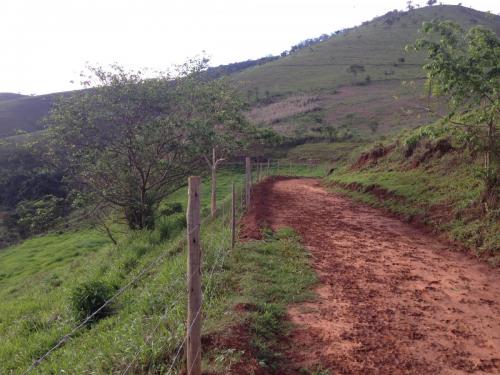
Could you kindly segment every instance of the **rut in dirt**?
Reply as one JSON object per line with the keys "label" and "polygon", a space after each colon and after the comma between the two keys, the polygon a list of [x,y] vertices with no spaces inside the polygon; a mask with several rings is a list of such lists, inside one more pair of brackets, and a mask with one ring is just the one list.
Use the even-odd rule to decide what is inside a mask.
{"label": "rut in dirt", "polygon": [[284,367],[278,373],[294,374],[305,368],[328,368],[332,374],[433,374],[500,373],[500,270],[493,269],[439,241],[434,237],[374,209],[328,192],[315,179],[291,179],[279,178],[267,180],[254,188],[251,210],[243,220],[243,234],[248,237],[259,238],[259,227],[268,226],[275,230],[284,226],[293,227],[302,237],[305,245],[312,255],[312,264],[319,277],[315,301],[290,306],[288,317],[295,327],[286,341],[289,347],[285,352]]}

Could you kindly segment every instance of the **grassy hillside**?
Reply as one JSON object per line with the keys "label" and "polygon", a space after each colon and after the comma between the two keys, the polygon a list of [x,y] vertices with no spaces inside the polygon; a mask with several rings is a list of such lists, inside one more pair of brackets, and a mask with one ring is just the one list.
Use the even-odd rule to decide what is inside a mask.
{"label": "grassy hillside", "polygon": [[10,100],[15,99],[19,99],[25,97],[25,95],[13,93],[0,93],[0,101]]}
{"label": "grassy hillside", "polygon": [[[334,169],[326,181],[334,190],[374,206],[385,209],[403,219],[444,235],[448,238],[458,242],[478,255],[491,257],[493,263],[500,262],[500,217],[498,209],[484,206],[480,199],[485,185],[478,172],[482,164],[481,155],[471,153],[457,142],[453,137],[445,133],[441,136],[434,139],[424,137],[420,139],[411,155],[407,151],[408,147],[405,141],[415,135],[416,131],[406,132],[381,144],[375,143],[371,145],[350,144],[350,154],[334,165]],[[349,143],[342,147],[337,146],[338,151],[349,147]],[[332,156],[337,152],[332,150]]]}
{"label": "grassy hillside", "polygon": [[[94,230],[84,229],[62,233],[55,233],[30,239],[0,252],[0,336],[2,343],[0,351],[0,373],[20,372],[28,367],[33,359],[45,352],[77,323],[71,310],[70,297],[72,290],[81,283],[93,280],[103,281],[115,287],[123,286],[146,265],[162,253],[169,254],[154,272],[120,298],[114,306],[112,316],[97,323],[90,329],[82,329],[70,343],[54,354],[38,373],[58,372],[62,369],[71,372],[82,373],[88,371],[107,373],[111,369],[123,371],[139,347],[145,350],[133,367],[156,366],[164,369],[165,353],[173,353],[178,338],[184,334],[185,298],[184,287],[186,258],[184,253],[179,253],[178,243],[181,227],[172,226],[168,217],[160,220],[156,230],[127,234],[116,232],[120,239],[119,246],[113,246],[105,235]],[[212,264],[221,245],[227,250],[228,231],[221,221],[216,221],[204,230],[205,245],[204,249],[208,265]],[[158,347],[151,352],[145,342],[147,332],[163,317],[165,306],[174,302],[175,298],[179,298],[175,311],[171,311],[163,326],[164,333],[155,339]],[[221,172],[218,185],[219,201],[224,200],[230,191],[232,181],[240,176],[239,172]],[[186,192],[185,187],[169,198],[168,203],[180,202],[185,210]],[[202,207],[208,207],[210,192],[208,181],[202,186]],[[213,299],[219,299],[220,295],[214,295]],[[185,217],[183,212],[175,215]]]}
{"label": "grassy hillside", "polygon": [[33,132],[42,129],[41,119],[47,114],[57,94],[34,96],[28,96],[16,97],[4,100],[0,100],[0,138],[15,135],[17,131]]}
{"label": "grassy hillside", "polygon": [[[252,99],[257,94],[262,99],[267,95],[287,94],[299,91],[328,90],[342,86],[365,82],[368,75],[372,81],[393,79],[402,80],[421,78],[423,74],[421,66],[424,61],[422,55],[404,52],[404,46],[414,42],[422,22],[434,19],[447,19],[455,21],[466,28],[480,24],[500,33],[500,16],[491,15],[461,6],[444,5],[416,9],[409,12],[391,12],[355,28],[345,31],[319,44],[298,51],[278,60],[248,69],[232,76],[244,89]],[[350,65],[357,65],[364,67],[355,74],[348,72]]]}
{"label": "grassy hillside", "polygon": [[[410,12],[392,12],[356,27],[342,32],[323,42],[298,50],[283,58],[256,60],[258,64],[246,62],[232,64],[212,69],[212,71],[229,73],[236,70],[231,76],[239,86],[243,94],[251,101],[279,101],[281,97],[304,92],[318,95],[325,123],[338,125],[345,115],[358,112],[361,121],[354,123],[354,128],[362,134],[371,136],[370,124],[376,121],[390,128],[399,128],[426,123],[427,119],[422,121],[416,116],[406,116],[397,112],[405,105],[404,101],[411,103],[416,98],[412,92],[400,93],[401,80],[412,80],[424,77],[421,68],[423,61],[422,55],[404,52],[405,45],[414,42],[422,22],[437,18],[454,20],[466,28],[479,24],[491,28],[500,34],[500,17],[460,6],[443,5],[416,9]],[[12,136],[19,130],[31,132],[41,129],[40,119],[47,113],[56,94],[30,97],[13,94],[0,94],[0,137]],[[289,135],[299,133],[303,136],[309,131],[301,125],[311,123],[311,117],[300,118],[303,108],[291,118],[287,112],[282,118],[288,120],[278,125],[272,124],[279,131]],[[356,73],[348,72],[350,66],[357,66]],[[391,129],[381,129],[380,134],[387,134]],[[400,97],[400,102],[393,101],[393,97]],[[383,95],[376,95],[380,89]],[[363,106],[368,101],[369,107]],[[258,120],[263,116],[257,115]]]}
{"label": "grassy hillside", "polygon": [[331,93],[315,93],[291,95],[286,98],[269,104],[265,104],[254,107],[249,114],[249,118],[255,123],[266,126],[270,126],[279,133],[291,137],[304,138],[319,137],[324,139],[329,137],[328,128],[335,128],[341,133],[349,130],[353,136],[367,139],[390,135],[404,128],[411,128],[431,122],[434,118],[425,108],[428,100],[424,93],[422,80],[409,83],[403,86],[399,80],[388,80],[361,86],[344,86]]}

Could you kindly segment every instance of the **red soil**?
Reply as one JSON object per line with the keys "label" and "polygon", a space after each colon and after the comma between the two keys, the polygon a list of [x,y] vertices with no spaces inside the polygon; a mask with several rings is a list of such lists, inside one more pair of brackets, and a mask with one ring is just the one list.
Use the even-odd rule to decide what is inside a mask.
{"label": "red soil", "polygon": [[243,237],[258,238],[260,226],[267,225],[275,230],[284,226],[292,226],[302,237],[305,245],[312,255],[312,264],[319,277],[315,301],[290,306],[288,316],[295,327],[286,341],[288,345],[285,355],[287,362],[278,374],[296,374],[303,368],[329,368],[331,374],[483,374],[500,373],[500,270],[493,269],[439,241],[434,237],[377,210],[330,193],[323,189],[316,179],[269,179],[254,188],[252,208],[243,221]]}

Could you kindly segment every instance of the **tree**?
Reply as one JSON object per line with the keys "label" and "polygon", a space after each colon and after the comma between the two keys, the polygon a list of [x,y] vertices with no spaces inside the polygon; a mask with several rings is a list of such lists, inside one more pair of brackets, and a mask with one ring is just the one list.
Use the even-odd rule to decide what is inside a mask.
{"label": "tree", "polygon": [[197,127],[197,135],[200,145],[200,153],[210,169],[211,175],[211,216],[215,217],[217,209],[216,199],[217,175],[217,170],[220,165],[224,161],[236,151],[242,149],[251,134],[251,130],[242,112],[243,104],[240,95],[227,79],[220,79],[194,83],[184,94],[190,98],[190,102],[193,106],[190,116],[201,126]]}
{"label": "tree", "polygon": [[417,40],[413,47],[417,50],[427,51],[429,62],[423,67],[427,74],[429,90],[432,94],[444,96],[448,99],[450,111],[444,118],[445,122],[455,125],[466,136],[468,146],[475,148],[484,153],[484,167],[482,171],[484,178],[485,188],[483,196],[483,201],[492,205],[496,203],[497,187],[499,181],[498,164],[499,148],[498,141],[496,136],[500,110],[500,42],[495,33],[482,27],[473,27],[469,31],[465,31],[456,23],[449,21],[435,21],[428,23],[424,23],[422,30],[423,36]]}
{"label": "tree", "polygon": [[189,98],[184,95],[185,87],[192,86],[204,66],[203,62],[191,61],[178,70],[175,81],[166,75],[146,79],[141,71],[127,71],[119,66],[113,66],[109,72],[100,67],[89,69],[89,74],[83,77],[85,85],[91,88],[77,92],[72,96],[60,98],[47,119],[51,155],[56,161],[70,165],[75,184],[82,190],[122,211],[130,229],[154,228],[154,212],[161,200],[184,184],[186,176],[201,166],[197,136],[202,126],[190,113],[192,107]]}
{"label": "tree", "polygon": [[437,0],[428,0],[427,3],[428,6],[431,6],[437,3]]}
{"label": "tree", "polygon": [[365,68],[364,65],[357,64],[353,64],[348,67],[347,72],[353,74],[354,79],[356,79],[358,74],[358,73],[365,72]]}
{"label": "tree", "polygon": [[407,10],[410,11],[414,9],[414,6],[412,4],[414,3],[410,0],[409,0],[405,3],[407,3]]}

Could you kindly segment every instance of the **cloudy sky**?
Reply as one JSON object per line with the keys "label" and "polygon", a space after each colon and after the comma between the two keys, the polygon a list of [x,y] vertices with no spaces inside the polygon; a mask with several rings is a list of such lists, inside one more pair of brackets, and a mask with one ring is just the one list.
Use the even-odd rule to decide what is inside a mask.
{"label": "cloudy sky", "polygon": [[[71,84],[72,79],[78,82],[78,75],[87,62],[106,65],[116,62],[131,68],[146,67],[163,70],[170,65],[181,62],[204,51],[211,57],[211,65],[215,65],[261,57],[270,54],[277,54],[304,39],[358,24],[393,9],[404,9],[406,1],[338,0],[0,0],[0,92],[19,92],[25,94],[41,94],[78,88],[78,84]],[[500,12],[500,2],[496,0],[465,0],[463,5],[495,13]],[[453,5],[459,1],[442,1]],[[422,5],[425,0],[413,1]]]}

